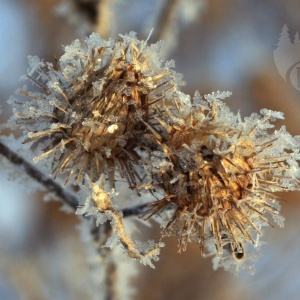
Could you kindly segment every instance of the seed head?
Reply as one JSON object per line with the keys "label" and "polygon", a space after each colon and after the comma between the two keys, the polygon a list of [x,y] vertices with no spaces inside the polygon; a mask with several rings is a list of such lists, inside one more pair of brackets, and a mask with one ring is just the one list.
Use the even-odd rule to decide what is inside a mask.
{"label": "seed head", "polygon": [[65,53],[56,63],[55,67],[50,63],[45,63],[36,57],[29,57],[30,68],[26,77],[38,88],[38,92],[19,91],[26,98],[21,101],[14,101],[15,111],[13,122],[24,128],[29,137],[24,142],[32,142],[41,149],[42,154],[34,158],[36,162],[45,158],[52,160],[52,172],[55,177],[61,172],[67,173],[66,184],[71,177],[75,176],[75,183],[87,173],[94,182],[106,171],[112,188],[114,187],[114,175],[116,166],[121,176],[126,176],[130,185],[135,185],[136,176],[133,166],[138,160],[138,156],[133,149],[137,146],[139,137],[145,130],[152,117],[152,106],[169,97],[177,88],[177,84],[180,80],[180,76],[170,70],[171,63],[167,63],[162,67],[161,59],[158,55],[160,44],[148,46],[146,41],[139,41],[132,33],[121,37],[119,41],[104,41],[97,34],[93,34],[86,41],[84,46],[77,40],[70,45],[65,47]]}
{"label": "seed head", "polygon": [[242,120],[239,115],[234,115],[220,99],[230,96],[229,92],[219,93],[207,94],[204,100],[197,93],[191,103],[186,95],[177,93],[176,110],[165,106],[157,109],[156,114],[159,125],[155,126],[156,136],[145,140],[145,144],[154,143],[158,144],[157,151],[148,154],[149,163],[152,167],[152,183],[147,188],[160,189],[164,196],[159,200],[153,203],[148,215],[152,215],[171,207],[175,210],[165,226],[164,234],[178,234],[180,238],[180,251],[186,249],[188,242],[193,240],[198,243],[203,255],[208,241],[212,241],[219,256],[223,254],[223,249],[229,250],[238,260],[244,256],[244,249],[249,242],[259,246],[259,238],[262,234],[262,227],[272,223],[267,216],[271,216],[279,225],[283,227],[283,218],[278,215],[280,207],[273,192],[299,189],[298,183],[299,137],[292,137],[283,126],[280,130],[268,133],[273,126],[269,122],[284,117],[282,113],[270,111],[265,109],[261,111],[261,115],[253,114],[249,117]]}

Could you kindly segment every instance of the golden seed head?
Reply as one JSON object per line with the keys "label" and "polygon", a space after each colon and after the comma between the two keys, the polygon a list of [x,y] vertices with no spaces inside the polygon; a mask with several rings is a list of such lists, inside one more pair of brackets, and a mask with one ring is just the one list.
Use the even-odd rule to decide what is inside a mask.
{"label": "golden seed head", "polygon": [[108,176],[111,186],[114,187],[114,174],[116,165],[122,176],[127,176],[130,185],[136,185],[134,171],[132,165],[137,163],[138,157],[134,150],[138,143],[139,137],[145,130],[152,117],[152,106],[169,97],[177,88],[180,78],[176,73],[170,70],[171,63],[166,63],[163,67],[158,52],[159,44],[149,46],[143,41],[139,41],[133,33],[121,37],[119,41],[104,41],[96,33],[86,40],[86,45],[82,47],[78,40],[65,48],[65,53],[56,63],[56,68],[51,64],[42,62],[36,57],[30,58],[31,69],[28,70],[28,78],[39,87],[40,92],[32,92],[23,91],[19,93],[27,98],[23,102],[15,104],[15,118],[29,136],[24,142],[34,142],[39,145],[43,144],[42,152],[34,161],[53,157],[53,172],[54,176],[64,171],[68,174],[66,182],[75,175],[75,183],[87,173],[94,182],[105,172]]}
{"label": "golden seed head", "polygon": [[[273,192],[298,189],[298,178],[299,142],[298,137],[293,138],[283,128],[270,134],[268,129],[273,126],[269,123],[277,118],[282,118],[282,114],[263,109],[260,115],[254,114],[244,120],[230,112],[227,106],[217,98],[224,98],[224,92],[205,96],[204,100],[198,96],[189,104],[187,100],[177,99],[176,109],[166,111],[167,108],[157,108],[156,115],[160,125],[153,127],[161,138],[145,139],[145,143],[157,143],[161,150],[149,154],[150,164],[152,168],[152,188],[159,189],[164,194],[163,198],[153,203],[147,215],[151,215],[170,207],[174,209],[172,217],[167,221],[164,234],[176,233],[180,236],[180,251],[186,249],[188,242],[193,240],[197,242],[204,254],[208,241],[213,241],[217,253],[221,256],[224,249],[229,247],[237,258],[244,255],[242,246],[251,243],[258,245],[262,227],[270,224],[269,215],[282,227],[282,218],[278,215],[280,207]],[[168,124],[171,128],[163,124]]]}

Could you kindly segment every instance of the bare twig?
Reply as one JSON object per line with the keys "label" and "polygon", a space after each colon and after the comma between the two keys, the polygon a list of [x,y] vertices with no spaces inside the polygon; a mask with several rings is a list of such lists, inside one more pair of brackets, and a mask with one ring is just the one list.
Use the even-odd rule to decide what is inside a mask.
{"label": "bare twig", "polygon": [[65,203],[71,207],[75,210],[78,205],[78,199],[73,195],[67,191],[59,184],[36,168],[31,164],[12,150],[2,142],[0,142],[0,153],[5,157],[13,164],[18,167],[29,176],[36,181],[45,187],[47,191],[51,192],[61,199]]}

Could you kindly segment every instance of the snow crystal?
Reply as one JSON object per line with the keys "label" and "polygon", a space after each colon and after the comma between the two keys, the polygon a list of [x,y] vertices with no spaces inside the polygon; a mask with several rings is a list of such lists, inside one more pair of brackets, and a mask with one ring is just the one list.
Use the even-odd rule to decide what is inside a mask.
{"label": "snow crystal", "polygon": [[223,249],[223,252],[219,257],[216,252],[214,243],[210,240],[208,244],[207,242],[207,247],[209,255],[214,255],[212,262],[213,262],[213,269],[216,270],[219,268],[223,268],[226,271],[232,272],[236,277],[241,271],[246,270],[252,275],[256,274],[255,273],[254,263],[258,259],[260,255],[257,251],[254,253],[249,250],[251,245],[247,245],[243,250],[243,255],[242,259],[238,259],[231,250],[230,246]]}
{"label": "snow crystal", "polygon": [[[165,246],[166,245],[162,242],[158,243],[158,244],[154,241],[152,240],[146,241],[148,242],[135,241],[136,249],[141,253],[146,253],[156,248],[161,248]],[[143,256],[140,258],[140,262],[144,265],[147,266],[148,264],[151,268],[155,268],[155,267],[152,262],[153,259],[153,261],[157,261],[159,260],[158,253],[159,255],[159,251],[152,255]]]}
{"label": "snow crystal", "polygon": [[77,208],[76,212],[76,216],[77,215],[94,216],[96,218],[96,222],[97,226],[100,224],[104,224],[108,219],[108,218],[104,213],[100,212],[98,208],[96,207],[94,202],[91,196],[88,196],[83,206]]}
{"label": "snow crystal", "polygon": [[32,75],[36,72],[38,68],[43,67],[45,65],[42,61],[38,56],[28,56],[28,59],[29,67],[27,71],[27,75],[32,77]]}
{"label": "snow crystal", "polygon": [[199,91],[195,91],[194,95],[193,100],[199,102],[203,100],[202,96],[201,96]]}
{"label": "snow crystal", "polygon": [[284,119],[284,114],[283,112],[268,110],[270,109],[264,109],[260,110],[260,113],[265,116],[270,117],[271,122],[272,121],[275,121],[277,119]]}
{"label": "snow crystal", "polygon": [[85,41],[88,47],[88,53],[91,53],[91,51],[93,48],[97,48],[104,47],[109,45],[109,42],[105,41],[100,35],[96,33],[92,33]]}

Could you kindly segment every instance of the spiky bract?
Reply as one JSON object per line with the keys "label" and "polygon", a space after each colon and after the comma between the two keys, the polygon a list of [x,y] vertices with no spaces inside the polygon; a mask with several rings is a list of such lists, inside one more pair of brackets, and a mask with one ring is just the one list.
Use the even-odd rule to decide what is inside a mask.
{"label": "spiky bract", "polygon": [[204,100],[197,93],[191,103],[188,97],[183,95],[176,100],[173,108],[164,106],[156,109],[156,114],[159,125],[153,127],[156,133],[153,137],[144,140],[145,145],[158,144],[157,150],[149,154],[147,164],[152,166],[152,183],[141,188],[159,189],[163,192],[164,197],[152,204],[148,215],[153,215],[167,208],[174,207],[174,212],[171,218],[166,223],[164,233],[168,234],[177,233],[180,237],[180,250],[185,250],[188,242],[194,240],[198,242],[203,254],[207,242],[212,240],[215,245],[218,255],[222,255],[224,249],[228,249],[238,257],[242,255],[244,246],[249,242],[259,246],[259,237],[262,233],[262,227],[271,223],[267,215],[273,216],[274,220],[282,227],[283,221],[279,213],[279,206],[274,192],[298,189],[298,182],[299,138],[290,136],[284,128],[269,134],[269,129],[273,127],[269,122],[283,117],[282,113],[265,110],[261,110],[261,115],[253,114],[249,117],[242,120],[239,115],[233,114],[223,102],[218,99],[231,95],[226,92],[207,95]]}
{"label": "spiky bract", "polygon": [[64,171],[67,173],[66,183],[73,175],[76,182],[87,173],[94,182],[105,172],[108,176],[111,188],[114,188],[114,175],[116,166],[122,177],[126,176],[130,186],[136,185],[136,175],[133,165],[137,163],[138,157],[134,150],[141,134],[145,131],[147,122],[151,122],[152,114],[151,107],[171,95],[176,88],[181,77],[169,69],[170,63],[162,65],[158,52],[160,48],[159,44],[148,46],[146,42],[139,41],[133,33],[122,37],[119,41],[104,41],[96,33],[86,40],[86,45],[82,47],[78,39],[65,49],[65,54],[60,58],[55,67],[51,64],[42,62],[36,56],[29,59],[31,65],[27,77],[41,90],[37,92],[28,92],[23,90],[19,93],[27,98],[21,102],[15,101],[15,115],[14,120],[24,128],[28,136],[25,142],[33,142],[41,148],[42,154],[35,158],[35,162],[45,158],[53,159],[53,171],[54,176]]}

